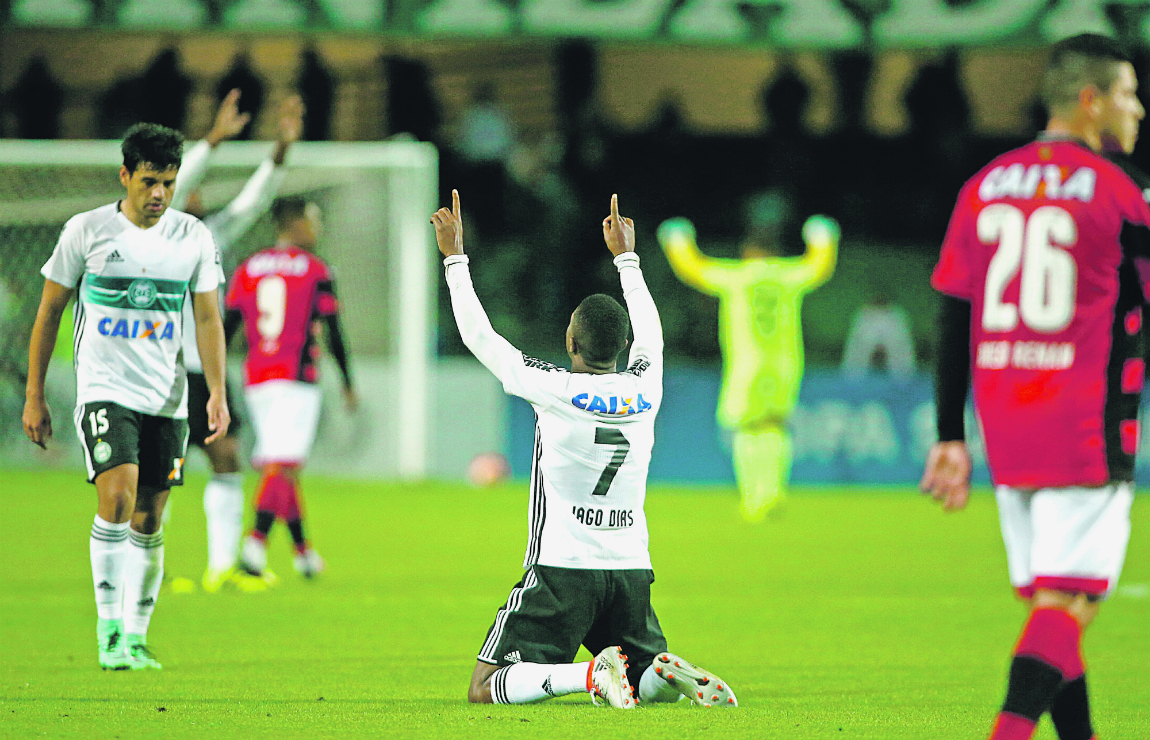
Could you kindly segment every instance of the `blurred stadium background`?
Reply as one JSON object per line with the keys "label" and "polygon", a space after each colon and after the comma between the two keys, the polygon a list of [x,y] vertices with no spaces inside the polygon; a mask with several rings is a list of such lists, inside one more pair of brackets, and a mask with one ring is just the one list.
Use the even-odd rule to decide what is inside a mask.
{"label": "blurred stadium background", "polygon": [[[731,483],[726,442],[712,420],[718,367],[717,305],[676,282],[652,239],[658,221],[677,214],[696,220],[706,252],[731,256],[762,202],[783,203],[770,217],[789,222],[797,251],[797,225],[808,213],[827,212],[843,224],[844,242],[834,280],[806,300],[803,324],[809,371],[795,422],[797,482],[913,481],[934,433],[928,369],[933,358],[935,301],[927,280],[957,187],[991,156],[1032,136],[1042,121],[1035,95],[1045,42],[1090,29],[1118,35],[1144,50],[1147,8],[1136,3],[946,0],[781,2],[760,6],[734,3],[547,0],[506,5],[488,0],[149,0],[26,0],[0,4],[0,134],[15,139],[116,139],[133,120],[154,120],[181,128],[191,140],[206,134],[222,91],[239,86],[256,117],[242,138],[271,138],[277,101],[299,89],[310,111],[305,139],[340,142],[419,141],[433,144],[440,203],[453,186],[463,191],[476,286],[498,330],[530,354],[562,361],[562,334],[571,308],[589,291],[617,291],[597,226],[612,191],[637,221],[646,274],[664,318],[670,374],[652,473],[653,480]],[[529,408],[509,400],[469,357],[454,328],[441,276],[433,332],[422,350],[434,370],[423,405],[428,418],[422,463],[404,474],[396,465],[394,425],[372,424],[383,408],[370,405],[350,421],[329,403],[313,469],[377,477],[461,478],[474,454],[506,452],[516,475],[525,475],[532,419]],[[0,180],[0,365],[4,376],[3,418],[18,419],[27,336],[39,291],[38,268],[50,251],[72,199],[114,183],[113,171],[53,169],[5,162]],[[397,336],[387,288],[389,249],[348,229],[320,246],[341,273],[352,346],[367,396],[395,400],[387,345]],[[908,315],[918,371],[909,375],[885,372],[880,354],[865,374],[844,379],[840,368],[850,323],[863,306],[886,302]],[[0,461],[7,465],[43,464],[22,441],[17,423],[0,429]],[[212,175],[208,207],[222,207],[247,171],[225,165]],[[470,423],[456,444],[442,445],[442,425],[464,408]],[[70,466],[78,457],[68,430],[58,431],[53,463]],[[67,409],[67,366],[56,362],[57,409]],[[236,261],[268,239],[266,223],[235,250]],[[348,458],[349,444],[368,435],[373,454]],[[436,274],[433,241],[428,227],[426,271]],[[1150,73],[1150,56],[1139,50],[1138,69]]]}

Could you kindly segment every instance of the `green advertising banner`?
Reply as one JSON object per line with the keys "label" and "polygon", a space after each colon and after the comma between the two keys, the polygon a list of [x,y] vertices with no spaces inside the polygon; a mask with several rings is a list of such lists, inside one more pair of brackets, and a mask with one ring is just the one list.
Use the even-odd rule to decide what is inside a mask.
{"label": "green advertising banner", "polygon": [[224,29],[249,31],[326,30],[448,37],[506,38],[575,36],[615,40],[729,44],[783,48],[828,49],[859,47],[869,42],[881,47],[936,47],[982,45],[1042,45],[1071,34],[1089,31],[1120,35],[1140,41],[1150,40],[1150,5],[1144,0],[16,0],[0,4],[1,21],[9,27],[74,28],[98,26],[121,30],[175,30]]}

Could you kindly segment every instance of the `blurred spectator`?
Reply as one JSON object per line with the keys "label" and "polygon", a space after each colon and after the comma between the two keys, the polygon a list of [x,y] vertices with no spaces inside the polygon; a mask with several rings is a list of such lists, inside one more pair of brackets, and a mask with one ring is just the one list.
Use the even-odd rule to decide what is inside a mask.
{"label": "blurred spectator", "polygon": [[60,137],[60,119],[63,108],[64,94],[62,86],[53,76],[45,58],[41,55],[35,55],[30,61],[7,96],[12,111],[16,117],[18,139],[56,139]]}
{"label": "blurred spectator", "polygon": [[228,73],[217,83],[216,90],[217,105],[222,103],[232,89],[240,89],[239,112],[250,116],[249,122],[235,138],[237,140],[251,140],[256,124],[256,119],[263,105],[265,92],[264,84],[252,68],[249,53],[245,50],[236,56]]}
{"label": "blurred spectator", "polygon": [[889,219],[885,209],[876,208],[875,198],[882,196],[883,179],[892,164],[901,164],[901,158],[883,158],[884,151],[866,126],[866,96],[869,89],[874,60],[869,52],[852,50],[834,54],[831,61],[836,79],[839,126],[831,139],[829,162],[837,176],[819,178],[833,190],[834,203],[831,207],[842,218],[844,230],[871,233]]}
{"label": "blurred spectator", "polygon": [[305,118],[302,138],[306,141],[325,141],[330,139],[335,84],[332,74],[325,66],[321,57],[314,47],[309,47],[301,54],[301,65],[297,80],[296,86],[305,106]]}
{"label": "blurred spectator", "polygon": [[140,78],[130,75],[126,75],[117,78],[108,89],[99,95],[96,101],[96,121],[97,137],[104,139],[122,139],[126,130],[140,119],[136,118],[139,105]]}
{"label": "blurred spectator", "polygon": [[794,195],[799,211],[806,212],[811,209],[814,190],[820,170],[815,165],[814,144],[806,131],[805,118],[811,95],[809,86],[792,67],[788,66],[760,92],[760,102],[768,127],[765,143],[765,159],[760,180],[750,184],[757,188],[786,188]]}
{"label": "blurred spectator", "polygon": [[915,369],[915,356],[909,316],[902,307],[892,304],[885,291],[877,291],[868,303],[859,308],[852,318],[845,345],[841,368],[844,374],[853,377],[863,375],[871,371],[887,372],[893,376],[904,377],[912,375]]}
{"label": "blurred spectator", "polygon": [[[939,60],[923,65],[905,94],[904,103],[911,124],[904,159],[907,169],[903,182],[914,182],[914,194],[907,202],[916,205],[923,234],[936,234],[939,238],[944,233],[955,193],[960,189],[969,175],[967,162],[971,157],[971,109],[961,82],[960,60],[957,51],[950,50]],[[911,177],[912,172],[931,172],[930,178]]]}
{"label": "blurred spectator", "polygon": [[507,108],[497,100],[495,83],[484,81],[475,86],[471,102],[462,114],[455,148],[461,160],[462,178],[470,193],[469,199],[475,208],[474,217],[481,231],[502,232],[505,224],[507,167],[516,139],[516,131]]}
{"label": "blurred spectator", "polygon": [[179,52],[172,46],[161,51],[153,60],[140,78],[140,92],[147,97],[147,104],[138,110],[139,120],[160,124],[179,131],[183,129],[186,121],[188,101],[192,91],[192,81],[181,69]]}
{"label": "blurred spectator", "polygon": [[385,74],[388,99],[387,114],[387,128],[390,135],[406,133],[421,141],[434,141],[442,121],[441,110],[432,85],[430,71],[424,62],[396,56],[384,57]]}

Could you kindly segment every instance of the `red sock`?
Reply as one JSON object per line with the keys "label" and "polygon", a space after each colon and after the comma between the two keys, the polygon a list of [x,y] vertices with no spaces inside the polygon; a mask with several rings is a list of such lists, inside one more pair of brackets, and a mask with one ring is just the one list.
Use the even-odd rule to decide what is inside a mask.
{"label": "red sock", "polygon": [[294,521],[302,518],[302,514],[297,483],[294,478],[281,474],[281,495],[279,515],[282,519],[288,522]]}
{"label": "red sock", "polygon": [[1005,712],[1001,712],[998,716],[990,736],[991,740],[1031,740],[1037,723],[1025,717]]}
{"label": "red sock", "polygon": [[1061,686],[1083,675],[1084,668],[1080,653],[1081,627],[1076,619],[1066,611],[1054,608],[1040,608],[1032,611],[1016,647],[1011,666],[1006,699],[990,735],[990,740],[1029,740],[1034,732],[1039,718],[1048,709]]}
{"label": "red sock", "polygon": [[254,498],[256,512],[268,512],[277,513],[279,483],[281,476],[277,465],[268,465],[264,469],[256,490]]}
{"label": "red sock", "polygon": [[1059,670],[1064,681],[1074,680],[1084,673],[1084,665],[1081,657],[1080,648],[1082,629],[1077,619],[1065,610],[1054,608],[1038,608],[1032,612],[1015,649],[1015,655],[1035,658]]}

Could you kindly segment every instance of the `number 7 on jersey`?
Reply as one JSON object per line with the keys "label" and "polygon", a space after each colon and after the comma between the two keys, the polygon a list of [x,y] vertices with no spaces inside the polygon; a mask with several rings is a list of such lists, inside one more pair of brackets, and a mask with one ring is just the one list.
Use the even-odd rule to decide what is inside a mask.
{"label": "number 7 on jersey", "polygon": [[603,471],[593,491],[593,495],[605,496],[613,481],[618,471],[628,454],[630,446],[629,442],[620,430],[609,427],[596,427],[595,434],[595,445],[615,445],[615,450],[611,459]]}

